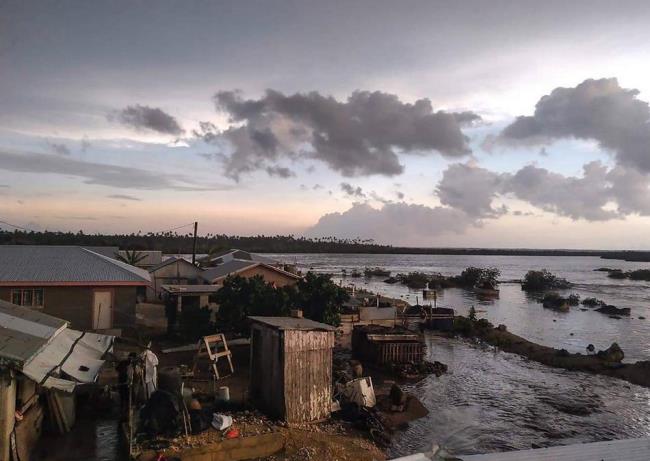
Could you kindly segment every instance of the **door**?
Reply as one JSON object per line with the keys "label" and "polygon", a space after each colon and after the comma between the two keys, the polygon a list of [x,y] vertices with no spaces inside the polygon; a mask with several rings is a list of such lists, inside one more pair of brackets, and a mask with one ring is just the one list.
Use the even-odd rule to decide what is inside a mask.
{"label": "door", "polygon": [[93,329],[98,330],[112,328],[113,311],[112,300],[112,291],[95,291],[94,294],[93,319]]}

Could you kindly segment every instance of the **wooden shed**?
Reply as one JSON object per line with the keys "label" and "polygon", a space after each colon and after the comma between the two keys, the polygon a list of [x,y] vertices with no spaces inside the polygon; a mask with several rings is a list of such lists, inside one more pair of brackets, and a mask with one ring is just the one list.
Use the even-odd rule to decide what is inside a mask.
{"label": "wooden shed", "polygon": [[259,408],[274,417],[284,420],[288,423],[302,423],[323,420],[330,416],[332,400],[332,350],[334,346],[334,327],[303,318],[281,317],[250,317],[251,324],[250,397]]}

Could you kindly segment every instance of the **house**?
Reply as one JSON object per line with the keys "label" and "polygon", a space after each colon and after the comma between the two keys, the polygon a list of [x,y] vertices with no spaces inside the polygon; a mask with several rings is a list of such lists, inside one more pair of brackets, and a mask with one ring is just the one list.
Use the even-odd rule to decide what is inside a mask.
{"label": "house", "polygon": [[323,420],[330,416],[332,401],[332,352],[334,345],[334,327],[303,318],[283,317],[248,317],[252,321],[251,331],[250,397],[257,405],[271,416],[282,419],[291,424]]}
{"label": "house", "polygon": [[104,362],[103,356],[112,349],[114,337],[72,330],[66,321],[0,300],[0,460],[18,459],[22,461],[33,459],[33,449],[40,436],[44,417],[44,402],[49,402],[49,410],[62,433],[68,431],[74,423],[75,416],[74,391],[79,384],[95,382]]}
{"label": "house", "polygon": [[42,311],[47,314],[64,319],[78,330],[102,330],[125,327],[135,326],[135,310],[139,290],[144,290],[150,283],[150,277],[148,272],[83,247],[75,246],[58,246],[4,245],[0,247],[0,300]]}
{"label": "house", "polygon": [[162,285],[191,285],[206,284],[201,275],[203,271],[200,268],[183,258],[176,257],[172,257],[148,269],[151,279],[151,284],[147,289],[147,300],[158,300],[162,298]]}
{"label": "house", "polygon": [[295,274],[265,263],[245,260],[231,260],[214,267],[206,269],[201,275],[206,282],[212,284],[220,284],[229,276],[233,276],[237,275],[246,278],[254,277],[259,275],[268,283],[273,283],[278,287],[295,284],[301,277]]}
{"label": "house", "polygon": [[211,254],[201,259],[202,266],[207,267],[213,267],[235,260],[263,263],[272,266],[282,268],[283,264],[280,262],[271,258],[264,256],[237,249],[230,249],[228,250],[223,250],[219,252]]}

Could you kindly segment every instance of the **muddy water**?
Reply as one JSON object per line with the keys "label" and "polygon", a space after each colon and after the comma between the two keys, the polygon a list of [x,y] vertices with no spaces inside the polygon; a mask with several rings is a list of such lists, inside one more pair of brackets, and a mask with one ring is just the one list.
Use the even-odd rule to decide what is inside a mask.
{"label": "muddy water", "polygon": [[[554,369],[508,354],[460,340],[446,339],[430,335],[427,339],[429,359],[448,363],[450,373],[440,378],[430,377],[412,388],[431,412],[429,416],[412,424],[406,432],[397,435],[390,455],[405,455],[430,449],[434,443],[443,445],[459,455],[631,437],[650,436],[650,389],[638,387],[616,379]],[[625,280],[613,280],[595,269],[603,266],[628,270],[648,268],[650,264],[603,260],[595,257],[521,257],[394,255],[285,255],[279,259],[299,262],[302,269],[333,273],[336,281],[414,302],[422,297],[420,291],[383,283],[381,278],[370,279],[343,277],[341,271],[380,266],[397,273],[415,271],[456,275],[469,266],[500,268],[502,280],[521,279],[527,270],[546,268],[576,284],[564,294],[576,293],[583,297],[597,297],[611,304],[632,309],[632,317],[617,320],[593,311],[573,307],[569,313],[559,313],[545,309],[515,283],[502,283],[499,299],[480,300],[473,293],[459,289],[440,291],[438,304],[465,314],[473,304],[480,314],[495,324],[504,323],[513,332],[535,342],[576,352],[584,352],[587,344],[593,344],[598,348],[606,348],[613,342],[619,342],[629,361],[650,360],[650,321],[637,318],[641,316],[650,319],[650,283]]]}
{"label": "muddy water", "polygon": [[391,452],[395,456],[430,450],[434,443],[444,446],[456,454],[469,454],[615,439],[650,436],[650,390],[610,378],[548,368],[515,355],[495,351],[491,348],[472,344],[461,340],[446,339],[429,335],[427,339],[429,360],[439,360],[449,365],[449,373],[439,378],[430,377],[408,389],[420,397],[430,412],[429,416],[415,422],[405,431],[396,436]]}

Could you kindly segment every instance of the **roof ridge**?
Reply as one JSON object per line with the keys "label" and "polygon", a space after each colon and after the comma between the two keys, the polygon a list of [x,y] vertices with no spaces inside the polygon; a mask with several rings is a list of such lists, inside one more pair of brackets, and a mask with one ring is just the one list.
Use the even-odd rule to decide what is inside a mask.
{"label": "roof ridge", "polygon": [[[76,246],[107,263],[111,264],[116,267],[123,272],[132,275],[139,277],[145,281],[150,282],[151,280],[148,274],[148,272],[143,269],[138,268],[129,264],[106,256],[95,252],[85,247]],[[146,277],[142,274],[146,272]]]}

